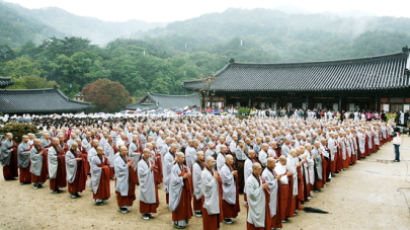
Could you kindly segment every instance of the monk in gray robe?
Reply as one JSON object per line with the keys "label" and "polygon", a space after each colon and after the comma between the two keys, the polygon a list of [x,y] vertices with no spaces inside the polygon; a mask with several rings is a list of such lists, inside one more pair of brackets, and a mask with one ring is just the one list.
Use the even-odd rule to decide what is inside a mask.
{"label": "monk in gray robe", "polygon": [[137,178],[135,177],[137,176],[134,170],[134,166],[132,161],[128,158],[127,153],[128,155],[128,149],[124,146],[120,146],[120,155],[114,159],[114,166],[116,181],[115,191],[116,190],[117,203],[120,209],[120,212],[124,214],[129,213],[129,209],[132,205],[135,198],[135,186]]}
{"label": "monk in gray robe", "polygon": [[199,151],[198,150],[196,159],[197,159],[192,168],[192,172],[193,192],[193,196],[194,194],[193,200],[193,204],[194,212],[197,217],[201,217],[202,215],[202,202],[203,198],[202,189],[201,175],[204,168],[204,155],[203,151]]}
{"label": "monk in gray robe", "polygon": [[91,158],[90,167],[91,179],[90,184],[93,194],[93,198],[97,206],[101,206],[105,204],[104,201],[109,199],[110,195],[110,164],[107,157],[104,155],[102,147],[97,147],[97,155]]}
{"label": "monk in gray robe", "polygon": [[68,186],[68,190],[71,195],[71,198],[74,199],[81,197],[78,193],[85,190],[86,181],[87,177],[85,174],[85,167],[84,163],[86,159],[77,149],[78,145],[77,143],[73,143],[69,151],[67,151],[65,156],[66,166],[66,170]]}
{"label": "monk in gray robe", "polygon": [[174,164],[175,155],[176,151],[177,153],[178,147],[176,144],[172,144],[168,153],[165,154],[163,164],[164,165],[163,170],[163,183],[164,189],[166,196],[166,202],[168,205],[169,201],[169,183],[171,175],[171,170]]}
{"label": "monk in gray robe", "polygon": [[30,155],[32,146],[29,143],[29,138],[27,135],[23,135],[22,138],[22,142],[19,144],[17,152],[18,156],[19,177],[20,184],[30,184],[31,182],[30,165]]}
{"label": "monk in gray robe", "polygon": [[224,223],[229,224],[233,224],[232,218],[236,218],[240,210],[239,201],[238,173],[237,171],[233,169],[233,165],[234,161],[232,155],[226,155],[226,164],[222,167],[220,171],[220,175],[222,182],[222,188],[223,192],[222,197],[222,211],[224,215]]}
{"label": "monk in gray robe", "polygon": [[13,139],[13,134],[11,133],[7,133],[6,135],[6,139],[1,143],[0,150],[0,160],[2,164],[3,168],[3,175],[5,180],[13,180],[18,176],[18,172],[17,151],[17,146]]}
{"label": "monk in gray robe", "polygon": [[176,155],[175,163],[172,168],[170,177],[169,186],[169,208],[172,212],[172,219],[175,228],[180,229],[186,228],[189,219],[193,216],[191,205],[192,192],[191,188],[191,178],[190,171],[187,166],[184,165],[185,158],[183,152],[177,152]]}
{"label": "monk in gray robe", "polygon": [[204,197],[204,201],[202,213],[203,219],[203,229],[212,230],[217,230],[223,218],[222,207],[222,181],[220,176],[217,170],[215,170],[215,161],[213,157],[208,156],[206,159],[206,166],[202,173],[201,177],[202,181],[202,190]]}
{"label": "monk in gray robe", "polygon": [[48,160],[47,158],[48,166],[49,184],[50,188],[53,192],[53,194],[57,194],[63,192],[59,189],[65,187],[67,183],[66,178],[65,155],[65,154],[64,150],[60,147],[59,140],[58,138],[53,138],[52,141],[52,146],[48,148]]}
{"label": "monk in gray robe", "polygon": [[275,161],[273,157],[268,157],[267,160],[267,167],[263,170],[262,174],[262,178],[264,179],[268,186],[269,190],[269,206],[268,204],[270,216],[271,229],[275,229],[282,228],[282,225],[279,210],[279,184],[278,180],[284,175],[276,175],[278,174],[274,171],[275,165]]}
{"label": "monk in gray robe", "polygon": [[139,188],[139,192],[138,197],[140,201],[140,213],[142,214],[142,218],[145,220],[153,219],[152,213],[157,213],[157,207],[159,206],[158,191],[157,185],[155,184],[154,177],[154,171],[153,173],[154,163],[150,159],[151,151],[146,148],[143,150],[143,157],[138,163],[138,178],[140,183]]}
{"label": "monk in gray robe", "polygon": [[30,156],[30,165],[31,181],[33,184],[34,189],[36,189],[41,188],[43,183],[47,180],[47,150],[42,147],[41,144],[41,140],[39,139],[35,139],[33,148],[31,149]]}
{"label": "monk in gray robe", "polygon": [[246,181],[246,189],[248,207],[247,224],[247,230],[262,229],[270,230],[270,224],[269,201],[268,184],[264,183],[264,179],[261,177],[262,167],[259,163],[254,163],[252,167],[253,171]]}

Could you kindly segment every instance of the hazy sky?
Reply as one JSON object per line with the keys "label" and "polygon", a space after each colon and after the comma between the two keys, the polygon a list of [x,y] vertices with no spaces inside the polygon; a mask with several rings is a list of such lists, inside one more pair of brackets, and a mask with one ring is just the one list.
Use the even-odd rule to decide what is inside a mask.
{"label": "hazy sky", "polygon": [[6,0],[4,1],[17,3],[28,8],[37,8],[53,6],[61,8],[78,15],[95,17],[109,21],[122,21],[130,19],[135,19],[148,21],[152,22],[156,21],[167,22],[186,19],[199,16],[206,13],[217,12],[221,12],[229,8],[244,8],[248,9],[257,8],[276,8],[280,6],[293,7],[301,9],[305,11],[314,13],[319,12],[333,12],[358,11],[375,15],[410,17],[409,11],[410,7],[410,0],[390,0],[386,1],[368,0]]}

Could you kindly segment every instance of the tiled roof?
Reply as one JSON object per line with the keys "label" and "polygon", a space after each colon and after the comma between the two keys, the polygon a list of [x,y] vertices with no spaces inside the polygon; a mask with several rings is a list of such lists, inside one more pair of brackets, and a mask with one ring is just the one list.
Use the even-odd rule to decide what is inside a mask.
{"label": "tiled roof", "polygon": [[60,90],[53,88],[49,89],[39,89],[17,90],[0,90],[0,112],[5,113],[50,113],[73,112],[87,110],[90,106],[90,104],[85,102],[80,102],[67,98]]}
{"label": "tiled roof", "polygon": [[154,108],[175,109],[180,109],[188,106],[190,107],[195,106],[200,107],[200,99],[197,94],[183,95],[170,95],[162,94],[148,93],[142,100],[135,104],[129,105],[128,104],[127,109],[135,109],[139,108],[142,109],[147,107],[150,108]]}
{"label": "tiled roof", "polygon": [[12,85],[13,83],[12,79],[10,78],[0,78],[0,88],[4,88],[9,85]]}
{"label": "tiled roof", "polygon": [[268,91],[272,92],[279,91],[337,91],[360,90],[369,90],[390,89],[409,88],[410,84],[408,70],[410,66],[408,49],[403,49],[403,52],[399,53],[381,56],[357,59],[321,62],[277,64],[256,64],[236,63],[232,62],[216,73],[213,78],[199,80],[187,81],[183,83],[184,87],[191,90],[230,91]]}

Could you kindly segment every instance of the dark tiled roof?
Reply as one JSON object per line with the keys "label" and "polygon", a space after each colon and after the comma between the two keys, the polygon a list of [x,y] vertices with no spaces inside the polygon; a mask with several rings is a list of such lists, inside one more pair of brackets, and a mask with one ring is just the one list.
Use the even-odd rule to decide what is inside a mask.
{"label": "dark tiled roof", "polygon": [[213,78],[183,82],[183,86],[188,89],[195,90],[228,91],[329,91],[368,90],[410,88],[408,70],[410,66],[408,50],[400,53],[374,57],[335,61],[303,63],[275,64],[254,64],[236,63],[232,62],[216,73]]}
{"label": "dark tiled roof", "polygon": [[4,88],[9,85],[12,85],[13,83],[12,79],[10,78],[0,78],[0,88]]}
{"label": "dark tiled roof", "polygon": [[129,105],[128,104],[127,109],[134,109],[141,108],[139,109],[150,108],[155,108],[174,109],[178,109],[183,108],[188,106],[190,107],[195,106],[200,107],[200,99],[197,94],[183,95],[169,95],[163,94],[147,93],[147,95],[139,102],[135,104]]}
{"label": "dark tiled roof", "polygon": [[61,91],[57,89],[52,88],[50,89],[39,89],[17,90],[0,90],[0,112],[5,113],[50,113],[73,112],[86,110],[90,107],[89,103],[75,101],[66,97]]}

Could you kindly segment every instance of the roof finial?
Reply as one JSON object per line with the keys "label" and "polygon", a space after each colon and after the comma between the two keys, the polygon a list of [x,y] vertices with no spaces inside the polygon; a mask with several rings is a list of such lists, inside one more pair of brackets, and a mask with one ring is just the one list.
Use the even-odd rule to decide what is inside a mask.
{"label": "roof finial", "polygon": [[406,46],[402,48],[402,52],[405,53],[409,53],[410,51],[410,50],[407,45]]}

